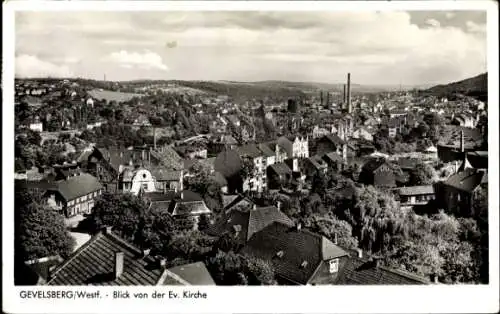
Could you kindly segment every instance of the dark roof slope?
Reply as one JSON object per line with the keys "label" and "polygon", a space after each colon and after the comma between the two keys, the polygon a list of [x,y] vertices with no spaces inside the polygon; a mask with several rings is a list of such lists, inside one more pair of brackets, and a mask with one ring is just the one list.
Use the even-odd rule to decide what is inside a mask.
{"label": "dark roof slope", "polygon": [[276,207],[274,206],[269,206],[265,207],[257,207],[256,209],[247,211],[234,210],[230,212],[207,230],[208,235],[220,236],[226,232],[233,232],[236,225],[237,226],[241,226],[241,230],[238,234],[238,239],[244,243],[247,241],[256,233],[275,222],[281,223],[290,227],[294,225],[293,221]]}
{"label": "dark roof slope", "polygon": [[[307,284],[322,261],[347,255],[347,253],[343,250],[324,237],[307,231],[293,229],[286,225],[275,222],[252,236],[245,247],[242,249],[242,253],[266,260],[271,261],[275,269],[277,275],[290,281],[300,284]],[[284,254],[280,257],[276,254],[281,251]],[[308,262],[305,267],[301,267],[304,261]]]}
{"label": "dark roof slope", "polygon": [[86,173],[81,174],[76,176],[70,177],[67,179],[56,182],[55,187],[50,189],[59,192],[63,198],[67,201],[73,200],[77,198],[102,189],[102,186],[97,179],[91,175]]}
{"label": "dark roof slope", "polygon": [[[101,232],[96,235],[70,256],[67,260],[54,270],[52,277],[47,285],[63,286],[61,285],[124,285],[128,286],[137,285],[156,285],[161,277],[163,271],[152,257],[142,257],[142,251],[111,232]],[[114,269],[114,254],[120,252],[124,252],[124,267],[122,275],[115,280],[113,273]]]}
{"label": "dark roof slope", "polygon": [[449,177],[443,184],[454,188],[463,191],[471,193],[481,184],[487,182],[487,173],[484,171],[479,171],[475,169],[467,168],[462,171],[455,174]]}

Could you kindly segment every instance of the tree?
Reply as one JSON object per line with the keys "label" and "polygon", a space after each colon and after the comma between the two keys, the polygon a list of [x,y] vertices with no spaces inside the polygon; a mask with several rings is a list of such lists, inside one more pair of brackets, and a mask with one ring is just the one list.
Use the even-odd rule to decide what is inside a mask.
{"label": "tree", "polygon": [[219,251],[216,255],[208,260],[207,266],[217,285],[276,285],[275,273],[270,263],[262,260],[247,256],[237,254],[231,251],[227,253],[225,252]]}
{"label": "tree", "polygon": [[75,244],[74,240],[67,231],[64,222],[63,216],[47,206],[42,205],[41,198],[22,190],[16,191],[15,200],[15,251],[16,259],[23,261],[50,256],[58,255],[64,258],[68,257],[71,253]]}
{"label": "tree", "polygon": [[255,171],[255,167],[254,163],[252,159],[248,157],[243,157],[242,163],[242,167],[240,171],[240,174],[241,176],[244,180],[249,178],[252,177]]}
{"label": "tree", "polygon": [[315,215],[314,214],[304,220],[305,226],[312,231],[324,236],[332,241],[337,241],[338,245],[342,246],[342,247],[354,249],[358,247],[358,241],[352,234],[352,227],[346,221],[340,220],[335,216],[330,214],[325,216]]}
{"label": "tree", "polygon": [[431,166],[422,162],[420,162],[410,171],[410,175],[409,184],[414,186],[423,185],[429,185],[435,182],[437,178],[437,174],[434,168]]}
{"label": "tree", "polygon": [[140,231],[139,227],[141,226],[145,215],[146,209],[145,203],[140,199],[132,194],[121,194],[103,193],[100,198],[96,201],[89,218],[91,223],[92,232],[97,232],[105,226],[110,226],[118,233],[126,239],[133,240],[136,234]]}

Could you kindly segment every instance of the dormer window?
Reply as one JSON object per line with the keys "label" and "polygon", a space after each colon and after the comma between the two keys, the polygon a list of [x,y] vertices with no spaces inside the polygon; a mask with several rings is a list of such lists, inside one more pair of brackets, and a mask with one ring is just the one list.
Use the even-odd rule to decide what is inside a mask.
{"label": "dormer window", "polygon": [[276,255],[278,258],[282,258],[284,255],[284,251],[278,251],[276,254]]}
{"label": "dormer window", "polygon": [[330,260],[329,263],[329,272],[332,273],[336,273],[338,272],[339,264],[339,260],[337,257],[336,259]]}

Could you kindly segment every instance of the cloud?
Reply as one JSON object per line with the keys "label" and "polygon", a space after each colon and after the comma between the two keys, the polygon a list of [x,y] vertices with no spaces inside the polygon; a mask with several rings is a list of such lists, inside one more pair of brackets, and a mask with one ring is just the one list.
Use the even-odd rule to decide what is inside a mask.
{"label": "cloud", "polygon": [[17,77],[71,77],[74,75],[71,71],[68,66],[59,66],[50,62],[44,61],[33,55],[22,54],[16,57],[15,62],[15,73]]}
{"label": "cloud", "polygon": [[467,30],[472,33],[486,33],[486,24],[477,24],[472,21],[467,21],[466,24]]}
{"label": "cloud", "polygon": [[163,63],[161,56],[155,53],[148,50],[143,53],[135,52],[129,52],[125,50],[122,50],[118,52],[113,52],[105,59],[111,62],[115,63],[122,67],[127,68],[155,69],[164,71],[168,71],[168,67]]}
{"label": "cloud", "polygon": [[[390,83],[409,82],[421,83],[454,81],[485,71],[486,35],[478,31],[484,28],[484,20],[468,11],[458,12],[452,20],[445,20],[445,12],[407,12],[339,12],[183,12],[70,12],[66,14],[41,12],[24,12],[16,14],[16,52],[33,55],[56,65],[66,65],[77,74],[86,77],[101,78],[104,71],[109,79],[134,79],[138,77],[156,77],[177,79],[228,80],[254,80],[281,79],[298,81],[307,79],[328,82],[344,80],[345,72],[352,72],[359,83]],[[64,63],[63,56],[77,56],[81,61],[77,63]],[[167,44],[176,41],[175,49],[168,48]]]}
{"label": "cloud", "polygon": [[435,19],[428,19],[427,21],[426,19],[426,24],[434,27],[440,27],[441,25],[439,21]]}

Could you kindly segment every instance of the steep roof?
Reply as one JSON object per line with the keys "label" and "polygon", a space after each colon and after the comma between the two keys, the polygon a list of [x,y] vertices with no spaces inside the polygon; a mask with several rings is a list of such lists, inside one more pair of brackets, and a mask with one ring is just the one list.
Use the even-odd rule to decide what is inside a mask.
{"label": "steep roof", "polygon": [[81,174],[56,182],[54,187],[50,189],[59,192],[66,201],[70,201],[80,197],[99,190],[103,188],[100,182],[96,178],[89,174],[85,173],[81,173]]}
{"label": "steep roof", "polygon": [[417,285],[428,284],[431,282],[426,279],[410,273],[377,265],[376,261],[354,257],[349,257],[343,266],[339,270],[339,274],[335,282],[336,285]]}
{"label": "steep roof", "polygon": [[328,141],[336,145],[337,146],[342,145],[345,143],[338,135],[334,134],[328,134],[324,136],[319,140],[326,141]]}
{"label": "steep roof", "polygon": [[468,168],[449,177],[449,179],[442,183],[453,188],[470,193],[474,191],[480,184],[487,182],[487,173],[484,171],[480,171],[472,168]]}
{"label": "steep roof", "polygon": [[486,151],[474,151],[476,152],[471,152],[467,153],[467,158],[473,168],[480,169],[487,169],[488,167],[488,152]]}
{"label": "steep roof", "polygon": [[[156,285],[161,277],[163,270],[155,260],[151,257],[142,257],[142,251],[111,232],[101,232],[94,236],[85,244],[71,255],[68,259],[55,269],[48,284],[57,286],[66,285],[124,285],[128,286],[137,285]],[[116,279],[113,274],[115,261],[114,254],[119,252],[124,253],[124,265],[122,275]]]}
{"label": "steep roof", "polygon": [[247,241],[256,233],[273,223],[278,222],[291,227],[294,225],[293,221],[283,213],[276,206],[269,206],[265,207],[258,207],[255,209],[246,211],[236,210],[230,212],[213,225],[207,231],[208,234],[216,236],[220,236],[226,232],[233,232],[234,226],[241,226],[241,230],[238,235],[238,239],[244,243]]}
{"label": "steep roof", "polygon": [[[245,247],[242,249],[242,253],[257,257],[262,259],[271,261],[278,276],[299,284],[307,284],[322,261],[347,255],[347,253],[343,250],[324,237],[304,230],[296,230],[286,225],[275,222],[252,236]],[[308,262],[305,267],[300,266],[305,262]],[[282,252],[282,257],[278,256],[278,252]]]}

